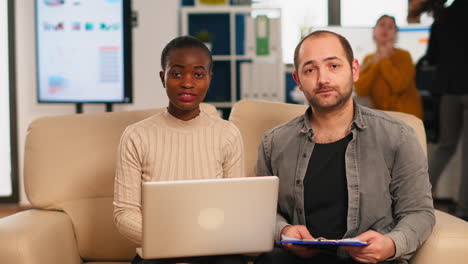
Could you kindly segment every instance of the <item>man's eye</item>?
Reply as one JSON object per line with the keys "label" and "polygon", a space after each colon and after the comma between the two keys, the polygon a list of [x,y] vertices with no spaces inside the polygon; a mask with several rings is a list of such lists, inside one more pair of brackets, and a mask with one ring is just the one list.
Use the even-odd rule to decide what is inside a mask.
{"label": "man's eye", "polygon": [[331,67],[332,69],[336,69],[340,67],[339,66],[338,64],[332,64]]}
{"label": "man's eye", "polygon": [[307,73],[311,73],[315,71],[315,69],[313,68],[309,68],[304,71]]}

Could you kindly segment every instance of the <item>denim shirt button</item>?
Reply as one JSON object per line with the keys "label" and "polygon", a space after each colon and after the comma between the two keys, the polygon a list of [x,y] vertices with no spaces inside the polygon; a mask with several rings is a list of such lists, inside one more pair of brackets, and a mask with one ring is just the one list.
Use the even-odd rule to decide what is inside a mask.
{"label": "denim shirt button", "polygon": [[307,154],[305,153],[303,153],[303,157],[306,158],[307,156]]}
{"label": "denim shirt button", "polygon": [[297,185],[300,185],[301,184],[301,180],[297,179],[296,182]]}
{"label": "denim shirt button", "polygon": [[298,209],[298,214],[301,215],[302,215],[303,212],[302,209]]}

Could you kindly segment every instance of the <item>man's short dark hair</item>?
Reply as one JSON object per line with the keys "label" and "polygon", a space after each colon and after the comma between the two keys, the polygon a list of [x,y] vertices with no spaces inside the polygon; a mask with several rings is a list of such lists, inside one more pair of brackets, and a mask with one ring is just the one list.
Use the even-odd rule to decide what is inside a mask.
{"label": "man's short dark hair", "polygon": [[206,53],[210,60],[209,69],[210,73],[212,71],[213,63],[211,52],[203,42],[196,38],[191,36],[180,36],[170,41],[164,48],[161,54],[161,66],[164,71],[167,61],[167,57],[171,51],[175,49],[188,48],[200,48]]}
{"label": "man's short dark hair", "polygon": [[323,36],[321,35],[329,34],[334,36],[337,37],[343,48],[345,52],[348,61],[351,66],[353,61],[354,57],[353,51],[350,44],[346,38],[341,35],[337,33],[325,30],[318,30],[309,34],[301,40],[297,46],[296,46],[294,54],[294,64],[296,72],[298,69],[298,54],[301,47],[304,41],[309,38],[312,37]]}

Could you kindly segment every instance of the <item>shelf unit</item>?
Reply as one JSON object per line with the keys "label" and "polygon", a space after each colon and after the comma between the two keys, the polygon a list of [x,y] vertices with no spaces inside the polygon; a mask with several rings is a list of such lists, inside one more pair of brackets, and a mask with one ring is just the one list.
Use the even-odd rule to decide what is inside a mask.
{"label": "shelf unit", "polygon": [[[280,24],[281,12],[280,8],[253,8],[249,6],[222,5],[217,6],[181,6],[181,35],[190,35],[195,36],[199,30],[208,30],[214,37],[212,42],[213,68],[213,79],[204,102],[212,104],[223,112],[223,117],[227,118],[233,104],[242,98],[252,98],[279,101],[284,101],[284,65],[282,61],[281,36]],[[269,55],[257,55],[256,50],[255,20],[256,16],[267,16],[269,23]],[[258,64],[267,65],[271,72],[266,76],[260,76],[251,70],[255,67],[245,67]],[[262,80],[269,81],[263,84],[273,87],[264,87],[255,92],[258,85]],[[256,80],[241,87],[241,83],[246,84],[245,75]],[[246,74],[242,76],[241,71]],[[241,66],[246,63],[249,65]]]}

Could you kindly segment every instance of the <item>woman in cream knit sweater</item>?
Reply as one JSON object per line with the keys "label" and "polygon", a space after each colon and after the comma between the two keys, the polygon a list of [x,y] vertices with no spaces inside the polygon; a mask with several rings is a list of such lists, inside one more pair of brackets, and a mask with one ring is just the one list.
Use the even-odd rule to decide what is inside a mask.
{"label": "woman in cream knit sweater", "polygon": [[[142,238],[141,187],[142,181],[169,181],[194,179],[217,178],[242,177],[244,173],[244,163],[243,144],[239,130],[230,122],[203,112],[199,106],[205,97],[212,77],[212,58],[210,52],[203,43],[193,37],[183,36],[174,39],[168,43],[162,52],[160,77],[169,99],[167,110],[135,124],[129,126],[122,135],[118,153],[114,192],[114,221],[120,233],[140,246]],[[143,260],[137,255],[132,263],[166,263],[185,262],[198,263],[201,258],[195,258],[180,260]],[[222,257],[202,258],[211,263],[224,263]],[[236,263],[231,258],[229,263]]]}

